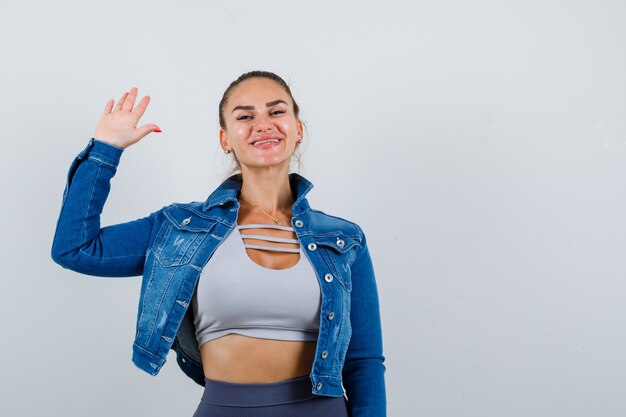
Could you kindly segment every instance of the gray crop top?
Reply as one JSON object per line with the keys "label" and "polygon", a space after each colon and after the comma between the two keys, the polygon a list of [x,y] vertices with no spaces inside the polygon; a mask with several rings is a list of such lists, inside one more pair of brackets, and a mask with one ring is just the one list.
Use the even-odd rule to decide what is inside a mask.
{"label": "gray crop top", "polygon": [[[270,228],[293,231],[292,227],[263,224],[236,225],[226,236],[202,271],[191,302],[198,346],[227,334],[233,333],[260,338],[297,341],[312,341],[317,340],[320,319],[321,295],[319,284],[312,266],[300,247],[290,248],[266,245],[254,245],[246,243],[243,239],[250,238],[275,242],[299,244],[298,239],[288,239],[257,234],[258,229]],[[246,247],[267,250],[300,253],[299,261],[292,267],[280,270],[267,268],[256,263],[247,254]],[[254,229],[254,233],[240,233],[245,229]]]}

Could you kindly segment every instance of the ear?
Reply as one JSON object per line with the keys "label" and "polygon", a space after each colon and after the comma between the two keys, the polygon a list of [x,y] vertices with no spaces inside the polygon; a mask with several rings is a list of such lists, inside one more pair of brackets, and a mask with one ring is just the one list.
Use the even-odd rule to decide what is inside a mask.
{"label": "ear", "polygon": [[219,131],[219,135],[220,147],[223,149],[230,148],[228,142],[227,134],[225,130],[222,128],[221,127]]}
{"label": "ear", "polygon": [[301,140],[303,137],[303,125],[300,119],[298,119],[297,124],[298,128],[297,129],[297,140]]}

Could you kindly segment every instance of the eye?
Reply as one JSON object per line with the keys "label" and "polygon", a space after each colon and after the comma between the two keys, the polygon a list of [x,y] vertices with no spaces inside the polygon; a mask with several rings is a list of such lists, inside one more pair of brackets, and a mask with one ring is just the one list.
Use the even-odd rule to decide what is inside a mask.
{"label": "eye", "polygon": [[272,114],[282,114],[286,112],[283,110],[275,110],[270,113]]}
{"label": "eye", "polygon": [[242,115],[238,117],[237,116],[236,120],[245,120],[245,118],[250,117],[252,116],[249,115]]}

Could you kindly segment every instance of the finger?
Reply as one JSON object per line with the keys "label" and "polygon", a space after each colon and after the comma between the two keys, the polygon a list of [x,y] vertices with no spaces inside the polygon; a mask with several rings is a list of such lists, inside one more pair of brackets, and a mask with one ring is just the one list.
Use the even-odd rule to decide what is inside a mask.
{"label": "finger", "polygon": [[150,133],[151,133],[158,130],[160,133],[160,128],[155,124],[147,124],[138,128],[140,132],[140,137],[142,138]]}
{"label": "finger", "polygon": [[134,105],[136,97],[137,97],[137,90],[139,90],[135,87],[132,87],[126,99],[123,104],[122,109],[126,111],[131,111]]}
{"label": "finger", "polygon": [[142,99],[133,110],[132,113],[136,115],[138,121],[140,117],[142,117],[150,101],[150,97],[145,95]]}
{"label": "finger", "polygon": [[121,110],[122,108],[122,106],[128,94],[128,92],[125,92],[121,97],[117,104],[115,111],[116,110]]}
{"label": "finger", "polygon": [[111,100],[108,100],[104,108],[103,115],[106,115],[110,113],[113,106],[114,99],[113,101],[113,99],[109,99]]}

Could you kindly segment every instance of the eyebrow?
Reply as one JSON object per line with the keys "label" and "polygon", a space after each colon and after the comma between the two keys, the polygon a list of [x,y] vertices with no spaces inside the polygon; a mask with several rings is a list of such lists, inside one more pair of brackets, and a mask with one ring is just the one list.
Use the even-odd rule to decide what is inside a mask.
{"label": "eyebrow", "polygon": [[[232,112],[239,109],[242,110],[253,110],[256,108],[252,105],[239,105],[234,108]],[[272,101],[266,103],[266,107],[271,107],[277,104],[282,103],[287,104],[284,100],[280,99]]]}

